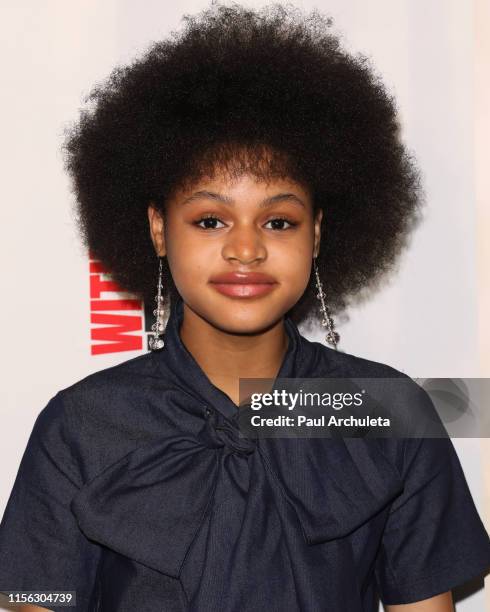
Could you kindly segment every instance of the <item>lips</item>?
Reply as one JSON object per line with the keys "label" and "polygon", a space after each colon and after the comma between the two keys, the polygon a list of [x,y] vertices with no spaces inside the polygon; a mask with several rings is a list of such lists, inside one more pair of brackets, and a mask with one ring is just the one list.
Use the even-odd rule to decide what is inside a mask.
{"label": "lips", "polygon": [[278,284],[276,280],[269,275],[263,273],[253,272],[242,273],[238,272],[229,272],[222,274],[213,276],[210,283],[218,292],[229,297],[243,298],[260,296],[268,293],[274,289]]}
{"label": "lips", "polygon": [[241,284],[245,285],[266,284],[272,284],[277,283],[275,279],[269,275],[263,273],[253,272],[239,273],[241,272],[229,272],[213,276],[210,281],[211,283],[224,284]]}

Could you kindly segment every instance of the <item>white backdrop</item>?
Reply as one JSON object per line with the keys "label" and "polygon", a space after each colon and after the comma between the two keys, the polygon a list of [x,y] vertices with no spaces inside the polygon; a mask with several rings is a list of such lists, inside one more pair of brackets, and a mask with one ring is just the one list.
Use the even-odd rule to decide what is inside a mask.
{"label": "white backdrop", "polygon": [[[3,339],[3,397],[0,405],[1,449],[0,513],[5,507],[25,445],[37,414],[57,391],[92,372],[138,355],[144,350],[92,355],[88,258],[76,234],[71,207],[72,199],[60,152],[64,126],[76,117],[84,95],[118,63],[128,61],[179,25],[183,13],[193,13],[209,5],[207,1],[191,0],[169,3],[158,0],[44,0],[5,3],[2,8],[2,60],[1,219]],[[490,376],[488,325],[482,314],[490,308],[485,265],[489,240],[488,183],[484,154],[488,87],[481,79],[488,64],[488,7],[483,2],[466,0],[321,0],[292,3],[306,9],[317,8],[330,14],[348,49],[369,54],[390,90],[396,95],[401,113],[403,136],[422,168],[427,198],[426,217],[401,261],[398,275],[369,302],[351,309],[345,319],[337,322],[343,351],[390,364],[414,377],[467,377]],[[489,530],[488,441],[459,439],[454,441],[477,506]],[[485,593],[481,589],[456,605],[458,612],[481,612],[485,607]],[[259,7],[265,2],[249,1],[242,4]],[[310,339],[322,340],[321,331]]]}

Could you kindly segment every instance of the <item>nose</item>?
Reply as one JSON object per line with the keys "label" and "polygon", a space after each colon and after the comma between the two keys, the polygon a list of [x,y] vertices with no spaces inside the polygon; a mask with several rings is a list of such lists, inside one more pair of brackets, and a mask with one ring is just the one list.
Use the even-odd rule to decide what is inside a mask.
{"label": "nose", "polygon": [[251,226],[235,226],[227,235],[227,239],[222,251],[224,259],[229,260],[238,260],[242,263],[250,263],[259,260],[264,260],[267,255],[267,251],[259,231],[252,227]]}

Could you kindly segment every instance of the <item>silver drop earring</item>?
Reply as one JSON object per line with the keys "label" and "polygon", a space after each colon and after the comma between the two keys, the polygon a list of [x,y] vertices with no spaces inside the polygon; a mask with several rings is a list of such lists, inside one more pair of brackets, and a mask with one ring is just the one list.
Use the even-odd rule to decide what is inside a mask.
{"label": "silver drop earring", "polygon": [[327,333],[324,339],[337,350],[337,344],[340,340],[340,336],[334,329],[334,323],[332,318],[330,315],[325,302],[325,294],[319,274],[316,261],[316,258],[313,259],[313,264],[316,280],[317,296],[320,301],[320,307],[323,317],[321,323],[326,329]]}
{"label": "silver drop earring", "polygon": [[149,341],[149,346],[152,351],[158,350],[164,347],[164,341],[161,335],[164,331],[165,327],[164,322],[164,312],[163,303],[164,299],[162,293],[163,286],[162,282],[163,270],[163,257],[158,255],[159,263],[159,269],[158,278],[157,293],[155,300],[157,303],[157,307],[153,310],[153,314],[155,317],[155,321],[151,328],[154,334]]}

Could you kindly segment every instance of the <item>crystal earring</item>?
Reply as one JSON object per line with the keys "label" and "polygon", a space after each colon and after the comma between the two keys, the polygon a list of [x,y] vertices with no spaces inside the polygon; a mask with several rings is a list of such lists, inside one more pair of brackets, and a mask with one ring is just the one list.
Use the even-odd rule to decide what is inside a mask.
{"label": "crystal earring", "polygon": [[316,280],[317,293],[316,295],[320,301],[320,309],[323,316],[321,323],[327,330],[325,340],[337,350],[337,344],[340,340],[340,336],[334,329],[334,322],[328,311],[325,301],[325,294],[319,274],[315,257],[313,263]]}
{"label": "crystal earring", "polygon": [[149,346],[152,351],[158,350],[164,347],[164,341],[161,335],[164,331],[165,327],[163,322],[164,312],[163,303],[164,299],[162,293],[163,286],[162,282],[163,270],[163,257],[158,255],[159,263],[159,269],[157,289],[157,294],[155,298],[157,305],[156,309],[153,310],[153,315],[157,318],[151,328],[154,334],[149,341]]}

